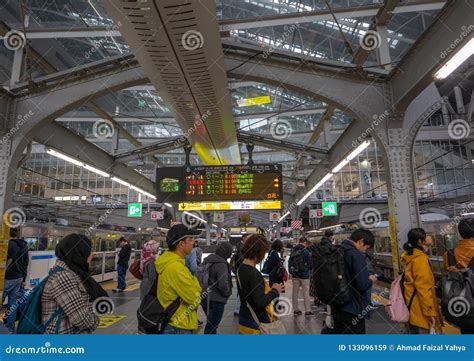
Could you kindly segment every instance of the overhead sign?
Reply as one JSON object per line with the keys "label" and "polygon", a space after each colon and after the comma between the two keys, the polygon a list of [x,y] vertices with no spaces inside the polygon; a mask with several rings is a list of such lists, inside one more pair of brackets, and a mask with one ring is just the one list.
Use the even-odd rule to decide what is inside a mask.
{"label": "overhead sign", "polygon": [[322,218],[323,216],[323,210],[321,209],[310,209],[309,212],[309,217],[312,218]]}
{"label": "overhead sign", "polygon": [[150,216],[152,221],[153,220],[163,220],[164,218],[164,211],[151,211]]}
{"label": "overhead sign", "polygon": [[280,213],[278,212],[270,212],[269,216],[269,220],[272,221],[278,221],[280,218]]}
{"label": "overhead sign", "polygon": [[220,212],[217,212],[213,214],[213,221],[216,222],[224,222],[224,213]]}
{"label": "overhead sign", "polygon": [[323,216],[337,216],[337,202],[323,202],[322,205],[323,212]]}
{"label": "overhead sign", "polygon": [[131,203],[129,204],[128,205],[128,214],[127,212],[128,217],[141,217],[142,215],[142,205],[139,203]]}
{"label": "overhead sign", "polygon": [[178,211],[218,211],[241,210],[266,210],[281,209],[281,200],[275,201],[254,201],[232,202],[228,201],[224,202],[184,202],[178,203]]}
{"label": "overhead sign", "polygon": [[232,202],[241,201],[267,201],[282,200],[283,196],[282,177],[282,167],[278,164],[258,164],[252,165],[205,166],[185,167],[175,167],[157,168],[156,181],[157,185],[157,201],[162,203],[167,202],[205,202],[228,201]]}
{"label": "overhead sign", "polygon": [[261,96],[259,97],[245,98],[241,98],[237,100],[237,103],[239,107],[243,107],[267,104],[271,103],[271,99],[270,96]]}

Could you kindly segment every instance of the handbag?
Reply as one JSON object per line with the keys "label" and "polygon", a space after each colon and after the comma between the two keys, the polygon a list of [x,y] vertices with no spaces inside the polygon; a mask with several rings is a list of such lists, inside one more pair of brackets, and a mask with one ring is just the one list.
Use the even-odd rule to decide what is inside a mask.
{"label": "handbag", "polygon": [[143,275],[140,271],[140,260],[135,260],[130,266],[129,268],[129,272],[136,278],[139,280],[141,280],[143,279]]}
{"label": "handbag", "polygon": [[[268,323],[261,323],[253,309],[249,303],[250,302],[246,302],[246,304],[251,314],[254,321],[258,326],[262,334],[286,334],[286,330],[282,321],[278,319],[276,319],[272,322]],[[237,271],[236,276],[237,276],[237,280],[241,289],[242,289],[240,278]]]}

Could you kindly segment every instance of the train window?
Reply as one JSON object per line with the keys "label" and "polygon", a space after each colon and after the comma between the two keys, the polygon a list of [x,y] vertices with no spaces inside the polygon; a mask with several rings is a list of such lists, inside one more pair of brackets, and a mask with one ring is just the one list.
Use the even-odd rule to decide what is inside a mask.
{"label": "train window", "polygon": [[39,240],[38,247],[37,251],[47,250],[48,244],[48,238],[44,237],[41,237],[37,240]]}
{"label": "train window", "polygon": [[433,240],[433,244],[431,248],[432,255],[437,256],[441,256],[444,254],[445,250],[444,240],[442,235],[438,234],[432,234]]}
{"label": "train window", "polygon": [[458,242],[458,238],[456,234],[446,234],[444,237],[444,241],[445,247],[447,250],[450,249],[454,249],[456,246]]}
{"label": "train window", "polygon": [[94,254],[91,262],[90,269],[92,275],[102,274],[103,254]]}
{"label": "train window", "polygon": [[27,243],[28,249],[30,251],[36,251],[38,246],[38,240],[35,238],[26,238],[24,239]]}
{"label": "train window", "polygon": [[116,271],[115,270],[115,254],[106,254],[105,257],[105,273],[112,272]]}

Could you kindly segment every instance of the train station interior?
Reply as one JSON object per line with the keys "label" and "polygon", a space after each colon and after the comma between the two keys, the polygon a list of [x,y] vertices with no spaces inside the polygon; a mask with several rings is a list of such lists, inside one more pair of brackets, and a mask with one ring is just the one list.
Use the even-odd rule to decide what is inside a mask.
{"label": "train station interior", "polygon": [[[327,230],[333,231],[332,241],[339,244],[360,228],[371,230],[375,240],[369,263],[379,279],[372,287],[366,321],[366,334],[403,334],[403,326],[387,317],[390,285],[403,269],[402,254],[409,230],[422,227],[433,239],[428,255],[439,298],[443,273],[443,255],[459,243],[458,223],[474,216],[474,4],[468,0],[13,0],[0,0],[0,237],[0,294],[7,281],[10,229],[14,229],[27,246],[29,261],[22,288],[32,290],[40,283],[57,260],[57,244],[70,233],[86,235],[92,243],[91,276],[112,299],[113,312],[101,316],[94,334],[140,334],[136,313],[140,305],[140,281],[127,270],[124,290],[117,286],[120,239],[125,238],[132,249],[128,266],[141,259],[144,244],[155,239],[166,253],[168,230],[182,223],[190,230],[202,232],[194,238],[202,251],[202,261],[226,241],[237,251],[244,234],[261,235],[270,242],[282,241],[282,264],[288,271],[291,251],[304,237],[311,245],[319,242]],[[303,308],[303,296],[292,299],[294,285],[291,274],[280,295],[281,318],[288,334],[321,334],[324,330],[329,310],[311,293],[311,310],[298,317],[293,311]],[[239,334],[237,279],[232,272],[233,289],[224,310],[217,334]],[[194,333],[204,333],[206,311],[198,307],[199,328]],[[442,332],[460,334],[459,328],[445,322]],[[263,273],[264,260],[255,266]],[[5,299],[1,314],[8,313]]]}

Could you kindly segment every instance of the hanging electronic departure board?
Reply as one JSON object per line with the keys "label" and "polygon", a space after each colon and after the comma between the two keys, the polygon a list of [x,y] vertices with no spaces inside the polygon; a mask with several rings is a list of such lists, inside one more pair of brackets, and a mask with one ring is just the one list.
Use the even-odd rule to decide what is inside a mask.
{"label": "hanging electronic departure board", "polygon": [[282,179],[281,164],[256,164],[254,165],[206,166],[182,167],[157,168],[157,196],[159,202],[179,202],[179,210],[225,210],[248,209],[280,209],[282,197]]}
{"label": "hanging electronic departure board", "polygon": [[278,200],[282,199],[281,176],[281,166],[272,164],[260,164],[249,166],[211,166],[191,167],[185,174],[185,201],[189,202],[212,201],[266,200]]}

